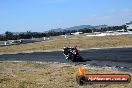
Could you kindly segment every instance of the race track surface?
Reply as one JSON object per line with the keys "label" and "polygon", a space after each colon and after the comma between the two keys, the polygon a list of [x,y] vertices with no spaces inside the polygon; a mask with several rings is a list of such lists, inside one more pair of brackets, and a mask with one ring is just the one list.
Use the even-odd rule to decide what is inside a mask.
{"label": "race track surface", "polygon": [[[125,68],[131,70],[132,70],[132,48],[110,48],[108,49],[92,49],[80,51],[80,55],[84,58],[85,61],[86,59],[86,62],[81,62],[84,64],[89,64],[103,66],[109,66],[107,67],[112,66],[121,67],[125,69]],[[6,54],[0,55],[0,61],[36,61],[49,62],[53,62],[68,63],[72,63],[69,61],[65,60],[65,58],[62,51],[56,51],[52,52],[42,52],[26,53],[10,54]],[[92,61],[87,61],[87,60],[91,60]]]}

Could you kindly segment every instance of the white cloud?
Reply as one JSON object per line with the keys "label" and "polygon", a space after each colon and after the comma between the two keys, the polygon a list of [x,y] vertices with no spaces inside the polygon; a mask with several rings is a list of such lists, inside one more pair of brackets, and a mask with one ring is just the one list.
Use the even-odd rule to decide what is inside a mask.
{"label": "white cloud", "polygon": [[101,24],[116,25],[121,25],[125,23],[125,22],[132,21],[132,9],[128,9],[116,10],[112,9],[114,10],[109,10],[109,12],[107,13],[101,14],[103,15],[94,14],[88,15],[84,17],[79,18],[77,21],[74,22],[82,23],[83,25],[83,23],[88,24],[98,25]]}

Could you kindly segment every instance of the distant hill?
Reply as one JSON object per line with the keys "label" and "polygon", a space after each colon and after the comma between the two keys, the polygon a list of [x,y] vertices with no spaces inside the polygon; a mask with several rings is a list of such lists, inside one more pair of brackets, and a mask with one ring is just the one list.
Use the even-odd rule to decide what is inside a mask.
{"label": "distant hill", "polygon": [[60,31],[69,30],[77,30],[87,28],[92,29],[90,28],[94,28],[94,26],[88,25],[79,25],[81,26],[76,26],[68,28],[62,29],[63,28],[53,29],[49,30],[51,31],[60,32]]}
{"label": "distant hill", "polygon": [[[59,32],[63,32],[65,30],[77,30],[86,28],[91,29],[99,29],[104,28],[109,26],[105,25],[100,25],[96,26],[86,25],[78,25],[80,26],[76,26],[67,28],[62,29],[64,28],[61,28],[53,29],[46,31],[43,32],[48,33],[50,31]],[[18,35],[22,33],[26,34],[28,32],[11,32],[15,35]],[[1,35],[6,35],[4,33],[2,34],[0,34]],[[36,32],[39,33],[43,33],[41,32]]]}
{"label": "distant hill", "polygon": [[92,29],[90,28],[94,28],[94,26],[88,25],[79,25],[81,26],[76,26],[64,29],[67,30],[77,30],[87,28]]}
{"label": "distant hill", "polygon": [[48,31],[60,32],[65,30],[61,28],[60,28],[56,28],[58,29],[52,29]]}

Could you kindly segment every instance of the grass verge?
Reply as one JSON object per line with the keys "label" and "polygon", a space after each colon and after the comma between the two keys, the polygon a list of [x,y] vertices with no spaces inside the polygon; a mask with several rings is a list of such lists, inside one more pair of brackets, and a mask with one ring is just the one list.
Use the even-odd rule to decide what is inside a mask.
{"label": "grass verge", "polygon": [[[1,62],[0,65],[0,88],[131,88],[132,84],[132,82],[128,84],[91,84],[83,86],[79,86],[76,82],[75,78],[76,72],[76,68],[77,70],[78,66],[76,66],[65,64],[39,64],[31,62]],[[89,75],[90,73],[96,73],[100,74],[104,73],[111,74],[109,73],[120,74],[125,74],[127,73],[131,75],[132,77],[132,73],[128,72],[116,71],[115,69],[115,71],[108,69],[101,69],[89,67],[88,70]]]}
{"label": "grass verge", "polygon": [[61,49],[66,45],[70,46],[74,46],[77,45],[79,49],[80,48],[97,48],[112,47],[130,46],[132,46],[132,35],[125,35],[113,36],[91,37],[85,36],[81,35],[83,36],[71,36],[66,39],[61,37],[57,37],[52,40],[47,41],[39,42],[28,44],[15,45],[9,46],[0,47],[0,53],[13,53],[18,52],[33,51],[37,51],[52,50]]}

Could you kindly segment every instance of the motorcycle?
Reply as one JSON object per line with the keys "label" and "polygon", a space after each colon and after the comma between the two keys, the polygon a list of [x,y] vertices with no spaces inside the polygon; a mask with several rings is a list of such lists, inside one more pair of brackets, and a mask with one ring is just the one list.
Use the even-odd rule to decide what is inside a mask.
{"label": "motorcycle", "polygon": [[80,55],[77,49],[75,48],[69,48],[67,47],[62,49],[64,50],[63,53],[68,61],[69,60],[70,60],[74,62],[81,61],[83,61],[83,59]]}

